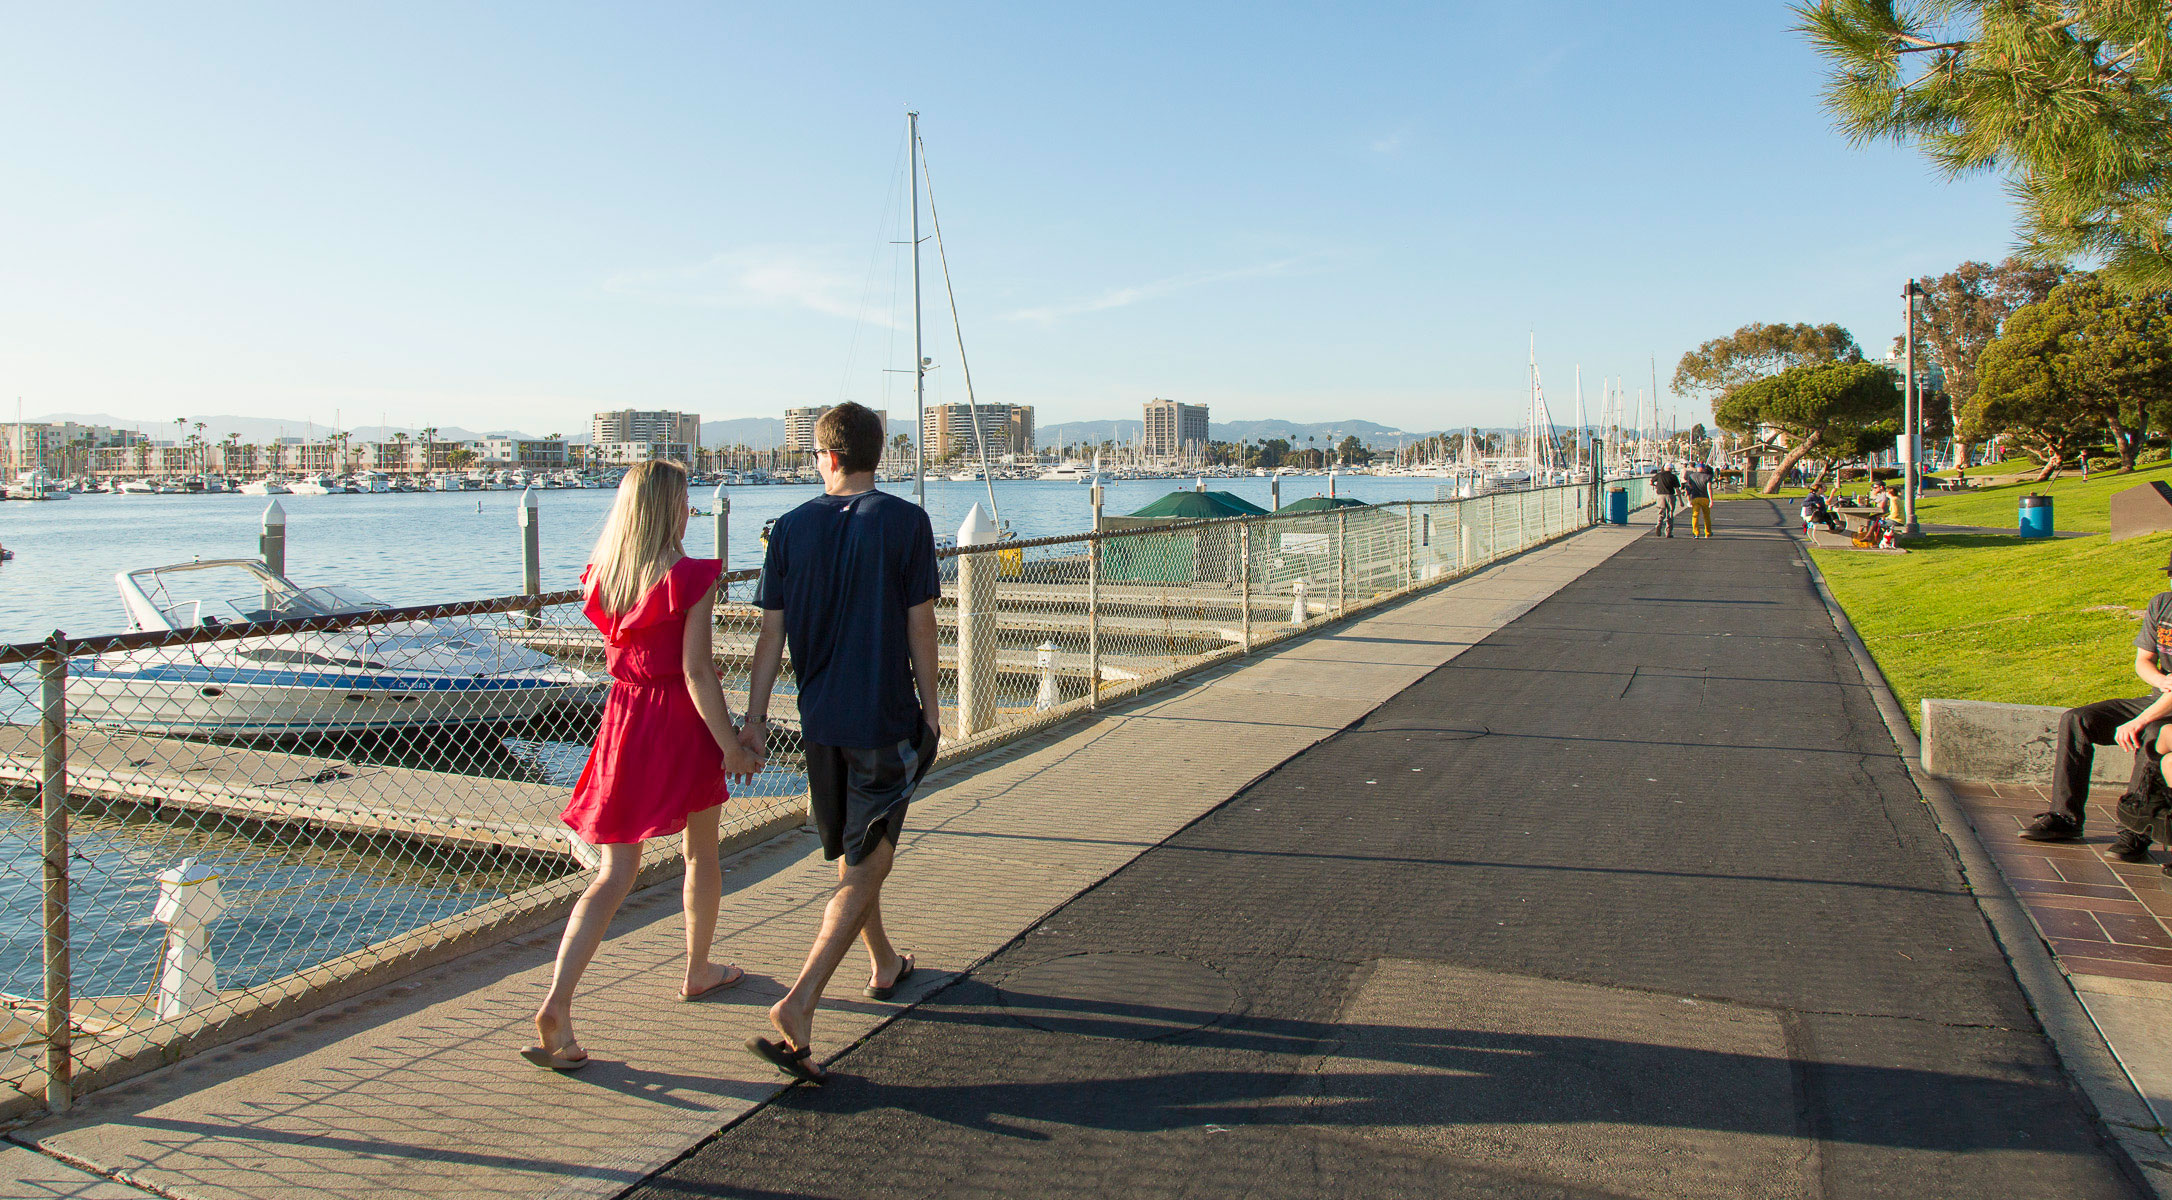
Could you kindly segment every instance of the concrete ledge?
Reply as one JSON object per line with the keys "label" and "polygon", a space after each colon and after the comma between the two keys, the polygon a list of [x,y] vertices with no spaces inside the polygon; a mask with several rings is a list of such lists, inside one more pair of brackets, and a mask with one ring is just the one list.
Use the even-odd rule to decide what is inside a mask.
{"label": "concrete ledge", "polygon": [[[1921,701],[1922,761],[1927,771],[1944,778],[1991,783],[2047,785],[2051,782],[2058,725],[2064,710],[2058,707],[1926,698]],[[2096,749],[2091,778],[2097,783],[2126,784],[2133,768],[2133,753],[2114,745]]]}

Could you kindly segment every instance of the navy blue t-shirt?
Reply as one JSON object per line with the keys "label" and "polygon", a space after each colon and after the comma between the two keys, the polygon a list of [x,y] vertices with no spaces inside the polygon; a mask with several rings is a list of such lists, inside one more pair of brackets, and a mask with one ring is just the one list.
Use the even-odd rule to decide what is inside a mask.
{"label": "navy blue t-shirt", "polygon": [[821,745],[870,748],[912,739],[923,722],[907,641],[907,609],[940,596],[930,519],[920,506],[876,489],[850,496],[818,495],[775,521],[754,602],[764,609],[781,610],[799,690],[798,705],[805,740]]}

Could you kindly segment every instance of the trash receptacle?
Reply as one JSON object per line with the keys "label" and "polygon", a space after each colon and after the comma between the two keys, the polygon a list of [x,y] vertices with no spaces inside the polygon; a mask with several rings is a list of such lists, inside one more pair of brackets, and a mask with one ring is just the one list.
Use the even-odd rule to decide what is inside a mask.
{"label": "trash receptacle", "polygon": [[1626,525],[1628,521],[1628,501],[1626,488],[1617,486],[1608,490],[1605,521],[1617,525]]}
{"label": "trash receptacle", "polygon": [[2053,498],[2047,495],[2030,494],[2020,497],[2018,518],[2019,536],[2023,538],[2051,537],[2053,533]]}

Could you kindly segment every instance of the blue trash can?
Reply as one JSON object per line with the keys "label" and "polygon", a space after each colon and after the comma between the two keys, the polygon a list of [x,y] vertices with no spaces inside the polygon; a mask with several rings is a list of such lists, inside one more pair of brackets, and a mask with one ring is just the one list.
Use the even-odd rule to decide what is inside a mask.
{"label": "blue trash can", "polygon": [[1626,488],[1616,486],[1608,490],[1605,522],[1616,525],[1626,525],[1628,521],[1628,502]]}
{"label": "blue trash can", "polygon": [[2019,536],[2023,538],[2052,537],[2054,527],[2053,498],[2047,495],[2029,494],[2020,498],[2018,518]]}

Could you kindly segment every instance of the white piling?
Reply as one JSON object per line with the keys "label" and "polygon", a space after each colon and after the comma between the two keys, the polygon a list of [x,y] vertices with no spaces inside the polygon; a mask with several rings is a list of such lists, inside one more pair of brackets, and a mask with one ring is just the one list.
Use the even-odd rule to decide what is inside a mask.
{"label": "white piling", "polygon": [[286,515],[278,500],[272,500],[267,506],[262,515],[260,538],[260,553],[267,568],[275,574],[285,575]]}
{"label": "white piling", "polygon": [[721,482],[715,489],[713,500],[713,513],[715,556],[723,565],[723,570],[727,572],[731,570],[729,559],[729,516],[731,503]]}
{"label": "white piling", "polygon": [[[997,598],[998,564],[993,553],[961,553],[958,557],[958,631],[957,684],[959,737],[968,737],[994,724],[997,694]],[[995,543],[998,531],[982,506],[976,501],[958,530],[957,543],[961,549]]]}
{"label": "white piling", "polygon": [[1038,646],[1038,664],[1041,673],[1035,704],[1035,711],[1044,711],[1054,708],[1061,698],[1053,665],[1058,646],[1051,640],[1046,640]]}
{"label": "white piling", "polygon": [[1300,578],[1293,582],[1294,599],[1289,622],[1294,625],[1303,625],[1309,618],[1309,610],[1307,600],[1308,587],[1306,579]]}
{"label": "white piling", "polygon": [[225,911],[217,874],[191,857],[157,877],[160,889],[153,918],[168,926],[163,969],[160,979],[157,1013],[161,1020],[172,1020],[216,1000],[218,985],[215,965],[208,944],[208,926]]}

